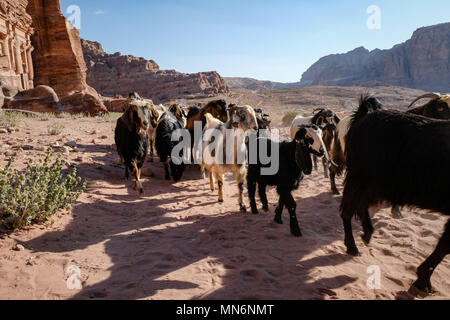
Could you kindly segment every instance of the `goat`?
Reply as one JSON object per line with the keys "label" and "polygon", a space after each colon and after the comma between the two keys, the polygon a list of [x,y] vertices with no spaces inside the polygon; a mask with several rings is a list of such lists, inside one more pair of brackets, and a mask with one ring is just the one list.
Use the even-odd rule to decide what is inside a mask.
{"label": "goat", "polygon": [[[253,108],[249,106],[239,106],[232,104],[228,107],[229,119],[225,124],[209,114],[206,114],[207,123],[204,130],[203,142],[201,141],[203,148],[197,147],[196,150],[207,150],[211,142],[211,137],[209,135],[211,129],[215,129],[218,134],[215,138],[216,150],[210,153],[204,152],[202,159],[202,170],[207,169],[209,173],[211,191],[214,191],[214,174],[218,183],[219,202],[223,202],[223,175],[228,172],[234,171],[236,175],[236,179],[238,186],[239,204],[241,212],[246,212],[246,207],[243,200],[244,182],[246,174],[246,161],[241,161],[240,156],[246,156],[245,133],[250,130],[257,132],[258,126],[256,116]],[[227,154],[227,147],[231,144],[233,147],[232,154]],[[227,132],[227,130],[233,130],[232,138]],[[226,162],[231,159],[231,163]]]}
{"label": "goat", "polygon": [[148,152],[148,139],[149,118],[150,120],[148,105],[144,101],[135,99],[130,94],[130,98],[128,102],[128,107],[122,117],[117,120],[117,124],[115,130],[115,141],[121,161],[125,166],[125,176],[128,180],[131,171],[134,174],[135,182],[135,190],[142,194],[144,191],[140,180],[141,170]]}
{"label": "goat", "polygon": [[205,107],[197,106],[190,107],[187,117],[187,122],[186,127],[189,131],[191,137],[191,141],[192,155],[194,155],[194,146],[198,145],[199,141],[195,141],[195,136],[194,131],[196,122],[202,122],[202,131],[206,124],[206,119],[205,115],[209,113],[211,115],[215,118],[224,123],[228,121],[228,115],[226,101],[224,100],[216,100],[209,102]]}
{"label": "goat", "polygon": [[[299,127],[303,125],[310,125],[312,124],[321,127],[329,123],[331,123],[336,125],[340,122],[340,118],[331,110],[321,108],[314,110],[313,115],[309,117],[297,116],[292,122],[290,130],[290,135],[292,141],[297,133]],[[328,178],[327,164],[324,160],[324,172],[325,178]],[[316,170],[318,169],[317,158],[316,156],[313,156],[314,164],[314,169]]]}
{"label": "goat", "polygon": [[450,95],[442,95],[434,93],[429,93],[419,97],[412,102],[408,107],[408,109],[412,107],[416,102],[421,100],[425,98],[432,98],[429,102],[424,105],[408,110],[409,113],[420,115],[431,118],[435,119],[450,120]]}
{"label": "goat", "polygon": [[[170,180],[170,175],[177,183],[181,178],[185,169],[185,163],[177,164],[171,159],[172,150],[180,142],[172,141],[173,134],[176,130],[183,129],[183,124],[185,124],[184,112],[181,106],[177,104],[173,104],[170,108],[160,119],[156,127],[155,140],[155,144],[156,150],[160,158],[160,161],[164,163],[165,175],[165,180]],[[170,171],[168,170],[170,165]]]}
{"label": "goat", "polygon": [[286,206],[290,215],[290,230],[293,235],[299,237],[302,235],[298,222],[296,214],[296,203],[291,193],[298,188],[305,175],[310,175],[312,171],[312,162],[310,153],[319,156],[325,155],[328,159],[328,155],[321,137],[322,134],[321,129],[314,125],[301,126],[291,142],[286,141],[280,143],[274,142],[267,138],[258,138],[257,143],[259,148],[261,140],[267,140],[264,145],[268,145],[269,153],[272,157],[277,156],[272,154],[272,146],[278,143],[279,158],[274,161],[278,161],[278,170],[275,174],[269,175],[264,175],[261,170],[264,167],[270,167],[272,163],[262,166],[259,151],[257,150],[257,159],[256,163],[250,163],[248,169],[247,180],[251,209],[253,214],[258,214],[258,211],[255,199],[256,187],[258,183],[258,190],[261,201],[263,205],[263,210],[268,211],[268,203],[266,193],[266,186],[276,186],[279,197],[279,201],[274,220],[279,224],[283,223],[281,216],[284,207]]}
{"label": "goat", "polygon": [[[371,96],[366,95],[361,97],[359,109],[354,113],[346,139],[347,172],[341,210],[345,233],[345,244],[349,255],[360,255],[353,238],[351,221],[354,214],[361,219],[364,233],[362,238],[366,245],[370,242],[374,229],[367,209],[384,201],[401,206],[409,205],[450,215],[450,202],[448,196],[448,181],[450,181],[450,168],[446,165],[436,165],[436,159],[439,159],[439,163],[446,164],[450,163],[450,121],[436,120],[417,115],[387,110],[383,110],[377,99]],[[418,278],[411,289],[425,293],[431,292],[432,288],[430,279],[434,270],[450,251],[450,222],[448,222],[435,250],[417,270]]]}

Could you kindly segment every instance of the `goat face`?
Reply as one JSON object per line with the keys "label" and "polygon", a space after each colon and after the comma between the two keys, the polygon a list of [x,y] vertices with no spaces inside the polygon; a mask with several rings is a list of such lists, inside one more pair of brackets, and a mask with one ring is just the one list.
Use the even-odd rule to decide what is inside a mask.
{"label": "goat face", "polygon": [[328,124],[333,124],[337,125],[340,121],[339,117],[332,111],[327,109],[317,109],[312,121],[313,124],[318,126],[321,127]]}
{"label": "goat face", "polygon": [[149,116],[149,121],[152,128],[156,128],[156,126],[157,126],[160,114],[159,113],[156,109],[154,105],[146,104],[148,105],[146,105]]}
{"label": "goat face", "polygon": [[245,106],[241,107],[233,104],[230,105],[228,110],[229,112],[229,117],[232,125],[234,129],[240,129],[244,131],[253,130],[256,132],[258,129],[258,124],[255,112],[253,108],[249,106]]}
{"label": "goat face", "polygon": [[147,132],[149,128],[149,121],[150,117],[149,112],[147,105],[137,104],[132,102],[127,109],[122,117],[123,122],[125,123],[127,127],[130,132],[134,131],[138,134],[141,134]]}
{"label": "goat face", "polygon": [[207,112],[209,113],[215,118],[219,120],[224,123],[228,121],[228,116],[226,102],[225,100],[217,100],[219,101],[214,101],[209,104],[212,108],[208,108]]}
{"label": "goat face", "polygon": [[450,95],[445,95],[440,98],[441,99],[436,99],[431,101],[425,106],[424,110],[424,114],[425,116],[437,119],[448,120],[450,119]]}
{"label": "goat face", "polygon": [[309,126],[301,126],[297,132],[295,136],[295,141],[297,145],[301,144],[306,146],[310,153],[320,157],[324,155],[325,150],[324,145],[322,138],[322,130],[314,125]]}
{"label": "goat face", "polygon": [[269,128],[271,123],[271,119],[269,115],[268,114],[264,114],[262,109],[254,109],[258,124],[258,128],[261,129],[267,129]]}

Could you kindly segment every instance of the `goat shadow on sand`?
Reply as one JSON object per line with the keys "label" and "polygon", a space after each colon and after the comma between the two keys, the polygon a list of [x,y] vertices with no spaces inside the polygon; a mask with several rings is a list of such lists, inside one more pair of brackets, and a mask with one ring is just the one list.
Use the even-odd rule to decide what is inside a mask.
{"label": "goat shadow on sand", "polygon": [[[172,298],[219,299],[315,299],[334,298],[333,290],[355,282],[356,278],[344,276],[314,280],[310,275],[314,268],[338,265],[352,258],[326,247],[337,240],[342,240],[343,234],[337,230],[341,226],[337,203],[333,205],[329,192],[308,198],[296,198],[298,205],[297,213],[304,237],[296,238],[290,235],[287,211],[283,215],[286,224],[280,226],[272,222],[273,212],[255,215],[239,213],[236,199],[225,199],[236,203],[236,211],[224,212],[216,202],[217,194],[211,192],[207,181],[197,180],[200,175],[195,167],[188,169],[183,179],[185,186],[181,188],[163,179],[162,165],[155,159],[155,164],[145,164],[157,171],[157,178],[144,180],[145,195],[141,198],[130,188],[128,195],[106,195],[105,191],[97,186],[97,181],[108,182],[108,189],[129,187],[132,183],[124,181],[122,168],[112,164],[116,155],[112,151],[104,156],[93,157],[94,161],[103,162],[107,165],[93,169],[91,164],[77,165],[79,174],[89,181],[88,194],[103,196],[90,203],[80,203],[73,208],[73,221],[63,231],[51,231],[25,244],[36,252],[68,253],[102,243],[106,254],[112,262],[108,278],[95,284],[84,287],[73,299],[143,299],[155,297],[163,290],[176,290]],[[336,216],[330,217],[317,214],[317,203],[324,201],[336,207]],[[323,255],[306,260],[306,255],[323,248]],[[193,276],[181,277],[176,275],[188,267]],[[324,219],[336,222],[336,228],[325,227],[323,223]],[[195,289],[196,295],[187,296],[184,291]],[[199,212],[187,214],[182,211],[195,209]],[[183,208],[170,208],[175,202]],[[289,247],[287,255],[281,248]],[[205,185],[204,190],[198,185]]]}

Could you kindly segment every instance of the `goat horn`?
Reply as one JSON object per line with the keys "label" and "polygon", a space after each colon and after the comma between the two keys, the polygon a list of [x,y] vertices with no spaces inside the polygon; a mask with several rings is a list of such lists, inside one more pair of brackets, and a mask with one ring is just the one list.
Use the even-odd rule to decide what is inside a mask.
{"label": "goat horn", "polygon": [[425,98],[435,99],[439,99],[441,96],[440,94],[434,93],[427,93],[417,98],[409,105],[407,109],[411,108],[416,102]]}

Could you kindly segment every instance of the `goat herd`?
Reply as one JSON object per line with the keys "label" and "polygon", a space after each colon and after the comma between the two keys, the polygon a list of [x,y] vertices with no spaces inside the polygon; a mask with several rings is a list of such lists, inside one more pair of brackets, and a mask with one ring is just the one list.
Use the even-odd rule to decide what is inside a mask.
{"label": "goat herd", "polygon": [[[289,211],[291,233],[295,236],[302,236],[296,216],[296,203],[291,192],[298,188],[304,176],[311,174],[314,165],[317,170],[317,157],[323,157],[325,177],[329,178],[333,194],[339,195],[334,178],[346,171],[345,184],[341,206],[347,253],[354,256],[360,255],[353,238],[351,221],[354,215],[361,221],[364,233],[361,240],[368,244],[374,231],[369,214],[369,208],[379,206],[384,200],[393,205],[392,213],[395,218],[402,218],[400,207],[413,206],[450,215],[449,184],[450,174],[450,95],[427,94],[417,98],[410,106],[425,98],[430,98],[429,102],[422,106],[403,112],[384,109],[376,98],[367,94],[360,97],[359,107],[352,115],[341,120],[333,111],[324,109],[316,110],[312,117],[299,116],[293,120],[290,132],[291,141],[279,142],[270,140],[263,132],[270,127],[271,118],[260,110],[249,106],[227,105],[224,100],[212,101],[204,107],[190,107],[187,113],[179,104],[174,104],[167,110],[162,106],[156,106],[140,98],[138,94],[131,93],[127,110],[117,122],[115,140],[118,152],[125,167],[126,178],[133,173],[136,191],[143,193],[143,188],[140,180],[141,170],[148,153],[153,157],[155,150],[163,163],[167,179],[180,180],[186,166],[185,162],[175,161],[171,156],[175,147],[180,141],[173,138],[173,133],[180,129],[190,133],[192,155],[197,146],[208,147],[212,142],[206,136],[209,129],[214,129],[219,133],[214,139],[217,148],[229,161],[225,164],[219,161],[214,153],[207,159],[203,158],[200,163],[203,174],[208,170],[211,190],[215,190],[214,178],[218,184],[219,202],[223,202],[223,175],[228,172],[235,172],[238,189],[240,211],[247,212],[243,197],[244,185],[246,179],[252,214],[258,213],[255,195],[257,189],[265,212],[269,209],[266,193],[266,186],[276,186],[280,201],[275,211],[275,222],[282,224],[282,212],[285,206]],[[431,275],[438,265],[450,251],[450,223],[446,224],[445,230],[434,252],[417,270],[418,279],[412,287],[416,293],[432,293]],[[262,174],[262,170],[270,166],[257,154],[256,161],[249,162],[249,132],[257,133],[257,141],[265,140],[270,149],[278,148],[278,170],[270,174]],[[226,147],[230,144],[227,129],[237,133],[232,137],[234,148]],[[239,155],[243,153],[248,157],[243,161],[238,161]],[[200,125],[200,136],[195,132]]]}

